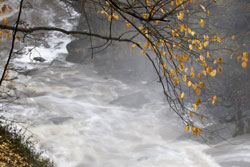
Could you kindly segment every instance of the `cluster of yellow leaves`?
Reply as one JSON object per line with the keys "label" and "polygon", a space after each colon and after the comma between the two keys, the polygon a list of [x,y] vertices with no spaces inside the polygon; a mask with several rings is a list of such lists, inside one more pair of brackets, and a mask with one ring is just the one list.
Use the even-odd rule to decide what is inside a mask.
{"label": "cluster of yellow leaves", "polygon": [[238,61],[242,61],[242,68],[246,68],[247,66],[248,59],[248,55],[247,52],[243,52],[243,56],[238,56],[237,59]]}
{"label": "cluster of yellow leaves", "polygon": [[[221,43],[222,39],[217,35],[211,37],[207,34],[199,34],[183,20],[191,14],[191,9],[186,10],[186,5],[194,2],[198,2],[198,0],[171,0],[166,3],[162,0],[145,0],[145,11],[143,11],[135,17],[127,18],[124,20],[125,24],[128,29],[132,28],[138,31],[144,36],[145,40],[144,42],[133,42],[131,46],[132,51],[137,45],[141,54],[146,54],[150,57],[150,53],[155,53],[159,61],[160,75],[163,77],[167,77],[172,81],[172,85],[174,88],[182,86],[182,82],[184,84],[194,92],[197,98],[193,105],[194,111],[197,111],[198,107],[202,103],[201,94],[206,85],[203,79],[208,76],[215,77],[217,73],[222,73],[222,68],[220,64],[222,61],[222,57],[215,59],[209,52],[209,45],[215,42]],[[175,25],[161,20],[155,20],[155,18],[162,18],[173,12],[177,24]],[[118,15],[112,14],[108,14],[108,10],[100,12],[107,16],[109,21],[113,19],[119,20]],[[210,11],[201,3],[195,3],[208,16],[210,15]],[[200,26],[204,29],[206,17],[202,15],[203,17],[198,19]],[[197,127],[192,127],[192,132],[196,135],[201,134],[201,129]],[[185,94],[184,92],[179,92],[179,99],[184,101]],[[247,58],[244,54],[242,60],[244,64],[241,66],[246,66]],[[215,104],[217,97],[213,95],[212,100],[212,104]],[[190,117],[193,117],[193,112],[190,112]],[[110,4],[106,3],[107,7],[110,8]],[[149,27],[146,22],[151,22]],[[168,21],[168,18],[164,18],[164,21]],[[159,27],[155,31],[154,26]],[[155,8],[154,5],[156,5],[160,8]],[[193,65],[195,63],[201,67]],[[156,34],[160,32],[164,34]],[[236,37],[232,37],[233,40]]]}
{"label": "cluster of yellow leaves", "polygon": [[[0,5],[1,3],[2,5],[0,9],[2,10],[0,10],[0,14],[6,14],[7,10],[9,12],[11,12],[13,11],[13,9],[10,5],[6,4],[3,4],[4,3],[0,1]],[[6,38],[8,40],[10,38],[11,34],[9,31],[5,30],[1,30],[0,33],[0,38],[4,36],[4,38]],[[4,24],[2,25],[8,25],[7,17],[2,17],[4,18],[0,21]],[[19,35],[18,35],[16,37],[20,42],[21,38]]]}
{"label": "cluster of yellow leaves", "polygon": [[[198,127],[194,126],[193,127],[192,125],[191,130],[194,135],[200,135],[198,134],[202,133],[202,129]],[[188,124],[185,128],[185,131],[189,131],[190,127]]]}
{"label": "cluster of yellow leaves", "polygon": [[107,16],[109,22],[110,21],[111,22],[113,20],[119,20],[119,18],[118,14],[114,13],[110,14],[106,11],[104,10],[103,9],[100,13],[106,16]]}

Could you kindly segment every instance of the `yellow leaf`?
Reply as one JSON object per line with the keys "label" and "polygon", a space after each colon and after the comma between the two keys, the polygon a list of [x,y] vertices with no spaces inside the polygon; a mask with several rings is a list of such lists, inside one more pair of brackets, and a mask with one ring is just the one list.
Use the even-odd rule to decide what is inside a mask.
{"label": "yellow leaf", "polygon": [[185,93],[183,91],[180,95],[180,98],[181,100],[184,99]]}
{"label": "yellow leaf", "polygon": [[174,37],[175,37],[175,31],[173,30],[171,30],[171,36]]}
{"label": "yellow leaf", "polygon": [[204,40],[208,41],[209,40],[209,36],[207,35],[203,35]]}
{"label": "yellow leaf", "polygon": [[149,5],[151,4],[151,1],[150,0],[146,0],[146,4]]}
{"label": "yellow leaf", "polygon": [[136,44],[132,44],[131,46],[131,50],[133,50],[137,45]]}
{"label": "yellow leaf", "polygon": [[197,78],[202,79],[202,76],[199,72],[197,75]]}
{"label": "yellow leaf", "polygon": [[6,35],[6,39],[8,40],[10,35],[8,32]]}
{"label": "yellow leaf", "polygon": [[185,56],[187,55],[183,56],[184,63],[185,61],[186,63],[189,59],[189,56]]}
{"label": "yellow leaf", "polygon": [[200,53],[200,58],[201,62],[205,62],[205,57],[201,54]]}
{"label": "yellow leaf", "polygon": [[101,13],[102,14],[106,14],[106,11],[102,10]]}
{"label": "yellow leaf", "polygon": [[221,42],[221,38],[219,36],[215,36],[211,38],[212,41],[216,41],[220,43]]}
{"label": "yellow leaf", "polygon": [[207,74],[207,73],[204,69],[202,72],[205,77]]}
{"label": "yellow leaf", "polygon": [[111,22],[112,20],[112,16],[110,16],[112,15],[108,16],[108,21]]}
{"label": "yellow leaf", "polygon": [[195,75],[194,69],[192,66],[191,69],[190,75],[193,79]]}
{"label": "yellow leaf", "polygon": [[217,99],[217,96],[213,96],[212,99],[212,104],[216,104],[215,103]]}
{"label": "yellow leaf", "polygon": [[149,13],[144,13],[142,14],[144,19],[148,19],[149,17]]}
{"label": "yellow leaf", "polygon": [[163,8],[160,8],[160,9],[163,15],[164,14],[166,13]]}
{"label": "yellow leaf", "polygon": [[207,58],[211,58],[211,56],[209,52],[207,52]]}
{"label": "yellow leaf", "polygon": [[237,59],[239,62],[241,60],[241,56],[238,56]]}
{"label": "yellow leaf", "polygon": [[201,104],[202,102],[201,97],[200,99],[199,97],[195,103],[197,106]]}
{"label": "yellow leaf", "polygon": [[246,62],[242,62],[242,68],[246,68],[247,67],[247,63]]}
{"label": "yellow leaf", "polygon": [[201,87],[205,87],[205,83],[203,82],[199,82],[199,86]]}
{"label": "yellow leaf", "polygon": [[182,20],[184,17],[184,13],[185,12],[181,11],[177,14],[177,18],[180,20]]}
{"label": "yellow leaf", "polygon": [[222,68],[223,67],[219,66],[218,65],[217,70],[219,73],[222,73]]}
{"label": "yellow leaf", "polygon": [[113,18],[116,20],[120,19],[119,18],[119,16],[115,13],[113,13]]}
{"label": "yellow leaf", "polygon": [[217,61],[217,63],[221,63],[222,61],[222,57],[220,57]]}
{"label": "yellow leaf", "polygon": [[189,82],[188,80],[187,85],[189,88],[192,84],[192,82],[190,81]]}
{"label": "yellow leaf", "polygon": [[143,26],[139,26],[138,28],[141,32],[144,28]]}
{"label": "yellow leaf", "polygon": [[17,41],[21,41],[21,39],[19,35],[16,35],[16,38],[19,40]]}
{"label": "yellow leaf", "polygon": [[190,130],[189,129],[189,125],[186,125],[185,130],[186,131]]}
{"label": "yellow leaf", "polygon": [[131,24],[130,23],[126,21],[126,27],[129,28],[131,27]]}
{"label": "yellow leaf", "polygon": [[191,112],[189,113],[191,118],[193,117],[193,112]]}
{"label": "yellow leaf", "polygon": [[192,133],[195,135],[199,135],[202,131],[200,128],[196,127],[193,126],[192,129]]}
{"label": "yellow leaf", "polygon": [[187,76],[185,75],[183,75],[182,78],[185,83],[187,80]]}
{"label": "yellow leaf", "polygon": [[212,77],[216,76],[216,70],[214,69],[213,71],[209,73]]}
{"label": "yellow leaf", "polygon": [[221,38],[219,37],[217,37],[217,42],[221,43]]}
{"label": "yellow leaf", "polygon": [[174,5],[174,1],[170,1],[169,3],[172,7]]}
{"label": "yellow leaf", "polygon": [[189,44],[189,49],[192,50],[193,49],[193,45],[191,44]]}
{"label": "yellow leaf", "polygon": [[7,17],[4,17],[3,20],[3,24],[6,25],[7,25]]}
{"label": "yellow leaf", "polygon": [[[197,105],[195,104],[193,104],[194,111],[198,110],[197,109]],[[191,115],[190,114],[190,116],[191,116]]]}
{"label": "yellow leaf", "polygon": [[172,68],[170,71],[170,77],[173,77],[175,74],[175,72]]}
{"label": "yellow leaf", "polygon": [[185,67],[182,63],[178,65],[179,70],[182,71],[183,71]]}
{"label": "yellow leaf", "polygon": [[204,27],[205,23],[203,19],[200,19],[200,23],[201,27]]}
{"label": "yellow leaf", "polygon": [[157,48],[159,47],[160,43],[160,41],[157,41],[155,45]]}
{"label": "yellow leaf", "polygon": [[179,24],[179,28],[181,32],[184,32],[185,30],[185,26],[183,24]]}
{"label": "yellow leaf", "polygon": [[144,44],[144,48],[149,49],[150,49],[151,45],[149,41],[147,40]]}
{"label": "yellow leaf", "polygon": [[178,77],[174,77],[173,82],[174,80],[174,83],[176,86],[179,85],[180,82]]}
{"label": "yellow leaf", "polygon": [[165,61],[163,61],[163,68],[166,69],[167,69],[167,65]]}
{"label": "yellow leaf", "polygon": [[205,41],[203,44],[204,47],[207,47],[209,45],[209,41]]}
{"label": "yellow leaf", "polygon": [[162,56],[166,55],[166,52],[161,50],[160,51],[160,55]]}
{"label": "yellow leaf", "polygon": [[181,4],[182,2],[183,4],[183,0],[176,0],[176,4],[177,6]]}
{"label": "yellow leaf", "polygon": [[207,15],[210,16],[210,10],[207,10]]}
{"label": "yellow leaf", "polygon": [[201,92],[200,88],[197,87],[195,90],[196,95],[199,96]]}
{"label": "yellow leaf", "polygon": [[143,54],[146,54],[146,52],[143,48],[140,52]]}
{"label": "yellow leaf", "polygon": [[247,59],[248,55],[247,52],[243,52],[243,57],[246,57]]}

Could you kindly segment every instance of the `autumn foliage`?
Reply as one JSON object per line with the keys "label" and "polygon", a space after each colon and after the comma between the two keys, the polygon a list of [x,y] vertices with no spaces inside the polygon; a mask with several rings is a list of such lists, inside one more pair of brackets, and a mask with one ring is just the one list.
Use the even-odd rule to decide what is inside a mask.
{"label": "autumn foliage", "polygon": [[[224,72],[222,67],[223,57],[219,57],[209,52],[214,45],[220,45],[223,39],[217,34],[213,34],[205,29],[207,26],[206,21],[210,15],[210,11],[206,6],[216,1],[181,0],[157,0],[129,1],[120,4],[117,0],[106,0],[100,12],[111,22],[116,21],[124,22],[124,24],[128,30],[133,32],[135,36],[140,36],[144,38],[131,38],[131,49],[139,48],[141,54],[145,54],[152,62],[159,77],[164,92],[171,107],[183,120],[186,125],[185,131],[191,130],[193,134],[197,135],[202,132],[201,128],[197,127],[193,121],[194,115],[199,116],[201,121],[203,120],[203,115],[198,113],[199,106],[202,102],[203,89],[206,89],[206,83],[208,79]],[[193,100],[192,110],[184,105],[186,90],[192,90],[197,98]],[[242,63],[242,68],[247,68],[248,55],[245,51],[242,56],[238,56],[236,59]],[[217,99],[216,93],[210,97],[212,104],[216,104]],[[234,40],[236,36],[232,35],[231,40]]]}

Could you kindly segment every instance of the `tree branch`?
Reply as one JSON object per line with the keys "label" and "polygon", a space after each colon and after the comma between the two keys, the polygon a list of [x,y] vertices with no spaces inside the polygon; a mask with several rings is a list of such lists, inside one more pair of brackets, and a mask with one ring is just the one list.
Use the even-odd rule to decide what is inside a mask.
{"label": "tree branch", "polygon": [[4,68],[0,82],[0,86],[1,86],[3,81],[5,78],[6,72],[8,68],[9,62],[10,62],[13,51],[15,44],[16,34],[18,30],[18,26],[20,19],[22,11],[23,0],[21,0],[19,7],[19,11],[17,20],[16,22],[16,26],[14,27],[12,27],[13,32],[12,43],[8,58],[8,59]]}

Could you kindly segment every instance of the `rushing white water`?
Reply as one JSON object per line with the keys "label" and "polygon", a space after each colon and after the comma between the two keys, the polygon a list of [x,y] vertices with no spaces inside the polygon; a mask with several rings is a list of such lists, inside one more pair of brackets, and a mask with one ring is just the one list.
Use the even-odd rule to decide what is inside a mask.
{"label": "rushing white water", "polygon": [[[183,128],[180,124],[180,122],[168,108],[167,104],[161,100],[162,97],[154,90],[150,90],[150,86],[143,85],[137,86],[130,86],[113,79],[106,79],[99,76],[89,66],[83,67],[75,65],[63,65],[53,65],[47,68],[43,68],[29,79],[26,92],[27,98],[22,98],[18,100],[12,106],[13,111],[9,110],[9,114],[13,114],[16,119],[30,124],[29,130],[36,136],[38,144],[40,148],[46,150],[47,154],[52,157],[57,167],[124,167],[128,166],[135,167],[166,167],[178,167],[182,166],[193,167],[215,167],[219,166],[212,158],[203,152],[208,146],[199,144],[191,141],[177,139],[183,132]],[[131,106],[125,101],[131,101],[131,96],[137,96],[138,103]]]}
{"label": "rushing white water", "polygon": [[[225,142],[212,147],[189,140],[183,136],[184,132],[184,128],[179,119],[168,107],[168,105],[164,100],[160,87],[155,86],[150,83],[141,82],[136,85],[128,85],[117,80],[98,75],[94,68],[89,65],[76,65],[57,60],[52,63],[42,64],[30,64],[29,66],[37,67],[37,70],[33,70],[26,74],[29,76],[19,75],[19,79],[11,83],[17,87],[16,94],[21,97],[8,105],[8,112],[4,114],[6,117],[13,118],[19,122],[23,122],[34,136],[39,149],[46,150],[46,155],[53,159],[57,167],[142,167],[183,167],[248,167],[250,163],[250,149],[249,136],[244,136],[229,143]],[[15,62],[17,66],[19,62]]]}
{"label": "rushing white water", "polygon": [[[250,150],[249,135],[234,139],[230,142],[224,142],[212,147],[205,144],[201,144],[187,139],[184,135],[184,128],[179,119],[169,108],[162,95],[161,88],[144,82],[136,85],[128,85],[117,80],[98,75],[95,71],[93,67],[85,65],[76,65],[60,61],[51,62],[61,53],[67,53],[65,48],[66,44],[70,39],[61,34],[52,34],[48,40],[49,48],[42,46],[36,48],[29,56],[17,58],[14,63],[18,67],[37,68],[37,70],[30,71],[27,76],[19,75],[17,80],[12,83],[16,88],[15,92],[20,98],[8,105],[8,111],[3,115],[9,118],[13,118],[23,126],[28,126],[29,131],[33,134],[37,143],[37,147],[42,150],[46,150],[46,155],[52,159],[57,167],[250,167]],[[43,64],[36,64],[32,59],[41,56],[48,60]],[[72,24],[65,23],[66,28],[71,29]],[[26,49],[30,49],[29,45]]]}

